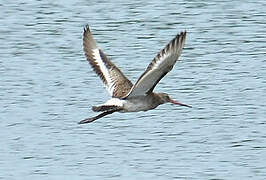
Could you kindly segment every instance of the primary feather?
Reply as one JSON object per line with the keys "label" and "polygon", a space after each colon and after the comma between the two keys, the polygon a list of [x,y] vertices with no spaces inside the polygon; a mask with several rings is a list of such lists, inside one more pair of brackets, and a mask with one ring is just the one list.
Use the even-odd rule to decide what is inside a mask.
{"label": "primary feather", "polygon": [[153,90],[159,81],[171,70],[181,54],[183,48],[185,43],[186,35],[186,31],[182,32],[176,36],[173,40],[169,42],[165,48],[161,50],[148,66],[146,70],[140,77],[127,95],[126,97],[141,96],[153,91]]}
{"label": "primary feather", "polygon": [[133,85],[120,70],[119,68],[115,66],[97,45],[90,31],[89,26],[84,27],[83,40],[83,47],[85,54],[86,57],[93,69],[103,82],[107,90],[112,97],[116,97],[120,98],[125,96],[129,92]]}

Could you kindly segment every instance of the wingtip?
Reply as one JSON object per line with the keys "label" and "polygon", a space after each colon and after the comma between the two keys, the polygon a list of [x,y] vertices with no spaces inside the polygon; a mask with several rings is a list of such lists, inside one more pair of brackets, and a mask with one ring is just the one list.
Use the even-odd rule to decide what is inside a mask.
{"label": "wingtip", "polygon": [[84,33],[89,32],[90,32],[90,28],[88,24],[84,27]]}
{"label": "wingtip", "polygon": [[186,36],[187,32],[187,30],[183,30],[185,31],[182,31],[177,35]]}
{"label": "wingtip", "polygon": [[178,33],[177,34],[173,40],[186,37],[186,35],[187,31],[185,30],[183,31],[182,31]]}

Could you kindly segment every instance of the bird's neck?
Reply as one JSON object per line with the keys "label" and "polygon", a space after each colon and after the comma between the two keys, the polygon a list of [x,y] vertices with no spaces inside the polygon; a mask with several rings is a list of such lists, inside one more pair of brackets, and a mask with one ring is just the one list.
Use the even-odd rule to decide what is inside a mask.
{"label": "bird's neck", "polygon": [[164,101],[159,94],[160,93],[151,93],[152,99],[153,97],[153,102],[158,104],[158,105],[166,103]]}

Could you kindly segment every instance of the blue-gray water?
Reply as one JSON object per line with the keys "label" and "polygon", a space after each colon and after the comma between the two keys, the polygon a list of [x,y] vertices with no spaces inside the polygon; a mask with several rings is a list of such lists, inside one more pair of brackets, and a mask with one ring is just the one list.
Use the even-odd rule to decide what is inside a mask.
{"label": "blue-gray water", "polygon": [[[157,179],[161,180],[180,179],[266,179],[266,22],[266,4],[264,0],[252,1],[174,1],[105,1],[42,1],[31,0],[27,1],[0,1],[0,99],[0,179],[9,180],[33,179],[44,180],[74,179],[79,180],[91,179],[95,180],[110,179]],[[167,92],[175,99],[193,106],[193,109],[165,104],[152,111],[123,114],[116,113],[89,124],[81,125],[76,124],[82,119],[95,115],[91,110],[91,106],[105,102],[109,98],[99,79],[91,69],[83,54],[82,47],[82,38],[83,28],[88,23],[99,45],[130,79],[134,82],[161,48],[179,32],[186,29],[188,31],[186,44],[180,60],[170,73],[157,86],[156,91]]]}

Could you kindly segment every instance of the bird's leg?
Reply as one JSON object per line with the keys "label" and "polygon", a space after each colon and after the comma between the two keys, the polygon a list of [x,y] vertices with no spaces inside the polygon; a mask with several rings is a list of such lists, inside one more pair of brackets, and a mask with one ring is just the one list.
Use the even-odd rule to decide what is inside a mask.
{"label": "bird's leg", "polygon": [[116,110],[106,111],[94,117],[88,118],[83,120],[78,123],[79,124],[91,123],[92,122],[109,114],[111,114],[117,111],[122,110],[120,109],[114,109]]}
{"label": "bird's leg", "polygon": [[105,111],[109,111],[114,110],[121,109],[121,107],[114,105],[103,105],[99,106],[92,106],[92,110],[95,112]]}

